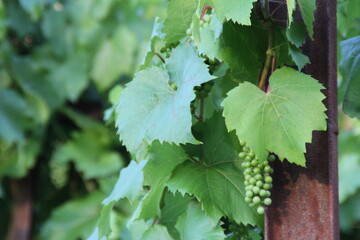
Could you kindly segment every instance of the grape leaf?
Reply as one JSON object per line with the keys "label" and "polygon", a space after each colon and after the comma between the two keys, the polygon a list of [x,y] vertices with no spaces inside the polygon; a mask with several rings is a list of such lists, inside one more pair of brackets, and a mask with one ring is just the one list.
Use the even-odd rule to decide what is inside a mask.
{"label": "grape leaf", "polygon": [[243,174],[234,164],[238,159],[237,149],[239,148],[239,144],[234,133],[228,133],[223,119],[219,113],[206,121],[205,124],[200,123],[196,125],[194,131],[198,132],[199,137],[203,141],[203,145],[191,146],[187,146],[187,152],[193,156],[203,161],[203,164],[189,162],[185,162],[174,170],[173,174],[167,184],[170,191],[174,192],[178,191],[183,194],[188,193],[199,199],[207,215],[215,219],[225,215],[238,222],[261,226],[262,222],[255,210],[249,207],[245,200],[244,178]]}
{"label": "grape leaf", "polygon": [[151,187],[150,191],[141,201],[139,214],[139,218],[147,220],[155,216],[160,216],[160,202],[165,186],[165,182],[167,181],[175,167],[185,161],[188,157],[182,148],[178,146],[169,144],[167,143],[161,144],[157,141],[150,146],[148,153],[148,162],[143,170],[144,174],[144,185],[147,185]]}
{"label": "grape leaf", "polygon": [[155,240],[153,239],[160,240],[173,240],[173,239],[169,234],[165,226],[162,226],[157,224],[157,225],[150,227],[144,234],[141,239],[142,240]]}
{"label": "grape leaf", "polygon": [[225,239],[225,235],[222,228],[218,224],[219,219],[215,220],[210,218],[202,211],[200,206],[194,202],[190,202],[188,205],[187,211],[182,214],[177,220],[176,227],[180,233],[181,239],[182,240],[204,239],[209,240],[218,240]]}
{"label": "grape leaf", "polygon": [[301,22],[295,22],[295,21],[291,23],[290,28],[289,27],[286,31],[286,35],[289,41],[297,47],[299,47],[303,45],[305,43],[306,37],[305,25]]}
{"label": "grape leaf", "polygon": [[299,71],[301,71],[301,70],[306,64],[310,63],[310,59],[305,55],[301,53],[301,50],[295,47],[290,44],[289,44],[288,48],[290,56],[292,57],[292,59],[294,62],[298,67]]}
{"label": "grape leaf", "polygon": [[313,23],[315,18],[314,13],[314,12],[316,8],[316,1],[314,0],[297,0],[298,5],[300,9],[301,14],[304,22],[306,26],[306,28],[310,38],[313,39],[313,32],[314,34],[313,27]]}
{"label": "grape leaf", "polygon": [[295,0],[286,0],[287,7],[288,19],[288,27],[290,28],[293,18],[293,13],[295,9],[296,5],[296,4]]}
{"label": "grape leaf", "polygon": [[[220,48],[220,57],[229,67],[233,76],[242,81],[257,81],[261,69],[265,60],[265,55],[267,47],[267,32],[260,25],[252,26],[243,26],[230,22],[224,23],[223,30],[219,40]],[[256,24],[255,19],[253,24]]]}
{"label": "grape leaf", "polygon": [[341,60],[339,65],[340,71],[342,75],[345,86],[345,90],[343,104],[343,109],[345,113],[352,117],[356,117],[360,120],[360,84],[359,86],[360,78],[360,36],[359,36],[340,42],[341,56]]}
{"label": "grape leaf", "polygon": [[186,31],[190,26],[191,21],[192,23],[192,18],[196,10],[197,6],[197,0],[173,0],[169,2],[167,10],[167,17],[165,21],[163,30],[166,35],[165,40],[170,43],[176,43],[181,39],[186,36]]}
{"label": "grape leaf", "polygon": [[232,20],[234,22],[245,25],[251,25],[250,17],[252,8],[253,8],[253,2],[255,2],[255,0],[212,0],[215,11],[215,12],[219,17],[219,18],[222,22],[226,20],[228,21]]}
{"label": "grape leaf", "polygon": [[[194,87],[210,80],[214,78],[208,72],[207,66],[191,46],[185,44],[179,46],[173,50],[171,55],[166,64],[168,72],[159,67],[153,67],[138,72],[133,81],[129,83],[122,93],[117,109],[117,119],[116,123],[121,139],[129,151],[135,151],[141,144],[144,139],[149,143],[156,139],[177,144],[190,142],[191,143],[199,143],[191,134],[191,123],[192,117],[190,111],[190,103],[195,97],[193,90]],[[177,90],[174,90],[170,85],[171,83],[177,85]]]}
{"label": "grape leaf", "polygon": [[286,159],[291,162],[305,167],[305,160],[304,153],[306,149],[304,144],[311,141],[313,130],[326,130],[326,116],[324,112],[326,109],[321,101],[326,97],[319,91],[324,88],[314,79],[309,76],[287,67],[284,67],[275,71],[269,78],[270,88],[268,92],[264,93],[254,85],[246,82],[240,85],[228,93],[228,97],[223,101],[225,119],[229,131],[235,130],[240,140],[245,141],[256,154],[259,159],[263,161],[268,156],[268,151],[276,153],[281,160]]}
{"label": "grape leaf", "polygon": [[142,70],[150,66],[151,63],[153,58],[155,55],[155,48],[158,41],[159,43],[159,40],[163,39],[165,34],[161,32],[164,24],[162,23],[158,17],[155,20],[153,28],[153,31],[151,36],[146,54],[142,63],[139,67],[139,70]]}
{"label": "grape leaf", "polygon": [[106,205],[113,201],[117,201],[122,198],[127,197],[130,201],[134,201],[139,195],[142,189],[143,179],[143,174],[142,170],[147,162],[146,160],[143,160],[138,163],[131,161],[129,165],[121,170],[119,178],[112,192],[102,203]]}
{"label": "grape leaf", "polygon": [[161,215],[160,222],[162,225],[166,226],[171,236],[175,239],[180,239],[180,236],[178,231],[176,230],[175,225],[177,220],[179,216],[185,212],[187,208],[189,200],[191,199],[188,195],[182,196],[178,191],[174,194],[168,191],[166,191],[164,197],[164,206],[161,211]]}

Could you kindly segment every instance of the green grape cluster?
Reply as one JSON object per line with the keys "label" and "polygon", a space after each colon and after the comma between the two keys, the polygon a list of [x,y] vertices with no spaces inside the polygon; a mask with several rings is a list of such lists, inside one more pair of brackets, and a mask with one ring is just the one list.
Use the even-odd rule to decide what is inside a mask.
{"label": "green grape cluster", "polygon": [[274,172],[269,163],[269,161],[275,161],[275,155],[269,155],[268,160],[262,163],[256,158],[255,154],[245,142],[239,142],[242,147],[242,150],[239,154],[239,158],[243,159],[242,166],[244,168],[245,184],[246,195],[245,200],[251,207],[257,207],[257,214],[264,214],[264,206],[272,204],[270,189],[272,188],[272,184],[273,178],[269,175]]}
{"label": "green grape cluster", "polygon": [[[213,9],[212,9],[210,14],[206,13],[203,17],[199,22],[200,27],[207,27],[209,24],[214,13]],[[186,31],[186,35],[190,37],[191,40],[194,40],[193,35],[193,23],[191,23],[189,28]]]}
{"label": "green grape cluster", "polygon": [[54,162],[53,161],[49,163],[50,171],[50,177],[52,182],[56,188],[60,188],[62,187],[66,184],[67,180],[67,176],[68,168],[67,164]]}
{"label": "green grape cluster", "polygon": [[176,43],[166,43],[165,47],[161,48],[160,51],[161,53],[165,53],[166,58],[169,58],[170,56],[171,50],[176,47],[179,43],[175,44]]}
{"label": "green grape cluster", "polygon": [[201,98],[206,98],[211,90],[214,84],[213,80],[208,82],[204,83],[199,86],[197,86],[193,89],[195,89],[195,94],[198,99]]}

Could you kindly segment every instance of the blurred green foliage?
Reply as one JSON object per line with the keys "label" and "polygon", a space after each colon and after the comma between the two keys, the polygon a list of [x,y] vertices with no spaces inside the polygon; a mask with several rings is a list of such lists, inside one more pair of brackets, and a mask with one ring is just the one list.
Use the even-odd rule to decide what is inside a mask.
{"label": "blurred green foliage", "polygon": [[[5,0],[0,3],[0,205],[0,239],[5,239],[11,220],[11,211],[13,194],[11,190],[12,180],[32,175],[34,183],[34,215],[32,232],[34,239],[86,239],[91,233],[98,220],[102,200],[110,194],[122,167],[130,163],[130,156],[121,145],[112,124],[114,112],[111,106],[115,104],[122,89],[117,83],[123,84],[131,79],[133,73],[142,63],[156,16],[164,16],[167,0],[59,0]],[[358,120],[350,119],[340,113],[339,160],[340,192],[340,216],[342,239],[360,239],[360,177],[360,124]],[[144,222],[139,221],[128,230],[124,226],[134,210],[127,200],[121,200],[112,210],[102,213],[111,215],[111,225],[113,230],[110,239],[135,239],[146,226]],[[338,40],[342,41],[360,35],[360,2],[356,0],[338,0]],[[340,97],[345,85],[339,73]],[[105,119],[108,125],[103,122],[105,109]],[[172,196],[165,197],[170,202]]]}
{"label": "blurred green foliage", "polygon": [[[33,179],[34,205],[34,218],[32,224],[32,234],[34,239],[83,239],[89,236],[98,220],[102,200],[111,192],[122,167],[130,162],[130,156],[120,144],[111,120],[114,114],[110,106],[116,103],[119,93],[118,87],[108,94],[113,87],[130,80],[135,70],[139,67],[145,54],[155,17],[165,15],[166,0],[78,0],[74,1],[66,0],[5,0],[0,3],[0,183],[0,239],[4,239],[10,226],[12,204],[16,194],[12,191],[14,180],[22,178]],[[114,235],[119,237],[125,219],[134,210],[125,202],[118,204],[113,212],[115,228]],[[109,124],[105,126],[103,113],[108,108],[105,117]]]}

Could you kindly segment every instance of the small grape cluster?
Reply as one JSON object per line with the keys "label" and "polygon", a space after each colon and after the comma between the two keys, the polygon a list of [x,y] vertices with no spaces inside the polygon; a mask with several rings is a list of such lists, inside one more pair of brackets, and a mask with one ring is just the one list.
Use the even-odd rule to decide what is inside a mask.
{"label": "small grape cluster", "polygon": [[[209,24],[214,13],[213,9],[212,9],[210,14],[205,13],[203,17],[199,22],[200,27],[207,27]],[[189,28],[186,31],[186,35],[190,37],[191,40],[193,40],[193,35],[192,37],[193,31],[193,23],[191,23]]]}
{"label": "small grape cluster", "polygon": [[52,182],[56,188],[60,188],[64,186],[65,185],[67,181],[67,177],[68,167],[66,164],[54,162],[53,161],[49,163],[50,171],[50,177]]}
{"label": "small grape cluster", "polygon": [[197,98],[206,98],[211,90],[214,84],[213,80],[208,82],[204,83],[199,86],[195,86],[195,94]]}
{"label": "small grape cluster", "polygon": [[275,161],[275,155],[269,155],[268,160],[262,163],[256,158],[255,154],[245,142],[240,142],[241,147],[242,145],[242,150],[239,154],[239,158],[243,159],[242,166],[244,168],[245,184],[246,195],[245,200],[251,207],[257,206],[257,214],[264,214],[264,205],[269,205],[273,202],[270,197],[271,194],[269,190],[272,188],[272,182],[273,180],[270,174],[273,173],[273,170],[267,161]]}
{"label": "small grape cluster", "polygon": [[161,54],[162,53],[165,53],[166,58],[169,58],[170,56],[171,50],[177,46],[179,44],[171,43],[166,43],[166,46],[160,49]]}

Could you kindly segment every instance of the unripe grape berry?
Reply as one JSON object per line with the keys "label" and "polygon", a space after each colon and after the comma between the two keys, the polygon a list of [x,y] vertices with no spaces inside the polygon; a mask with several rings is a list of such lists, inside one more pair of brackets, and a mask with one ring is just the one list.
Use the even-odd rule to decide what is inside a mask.
{"label": "unripe grape berry", "polygon": [[255,179],[258,180],[262,180],[262,175],[261,174],[257,174],[256,176],[255,174]]}
{"label": "unripe grape berry", "polygon": [[250,203],[252,202],[252,199],[249,197],[245,197],[245,202]]}
{"label": "unripe grape berry", "polygon": [[247,155],[250,156],[252,158],[256,157],[255,156],[254,152],[251,152]]}
{"label": "unripe grape berry", "polygon": [[244,182],[245,186],[249,185],[249,183],[246,179]]}
{"label": "unripe grape berry", "polygon": [[261,189],[257,186],[254,186],[252,190],[254,194],[259,194],[260,190]]}
{"label": "unripe grape berry", "polygon": [[246,142],[244,141],[240,141],[240,146],[242,146],[242,147],[246,145]]}
{"label": "unripe grape berry", "polygon": [[261,172],[260,168],[256,167],[253,169],[253,173],[255,174],[259,174]]}
{"label": "unripe grape berry", "polygon": [[269,183],[265,183],[263,186],[264,189],[267,190],[271,189],[271,185]]}
{"label": "unripe grape berry", "polygon": [[246,154],[244,152],[240,152],[239,155],[240,158],[245,158]]}
{"label": "unripe grape berry", "polygon": [[260,197],[256,196],[254,197],[253,198],[253,203],[255,204],[259,204],[261,201]]}
{"label": "unripe grape berry", "polygon": [[246,164],[247,166],[246,162],[244,162],[240,165],[244,168],[246,168]]}
{"label": "unripe grape berry", "polygon": [[189,27],[186,31],[186,35],[191,36],[192,35],[192,31]]}
{"label": "unripe grape berry", "polygon": [[248,162],[252,161],[251,160],[251,157],[247,156],[246,156],[244,160]]}
{"label": "unripe grape berry", "polygon": [[266,166],[265,165],[264,170],[266,173],[270,173],[271,171],[271,167],[270,166]]}
{"label": "unripe grape berry", "polygon": [[204,22],[204,20],[200,20],[199,24],[201,28],[202,26],[203,28]]}
{"label": "unripe grape berry", "polygon": [[242,149],[246,152],[250,152],[251,151],[249,147],[250,146],[246,146]]}
{"label": "unripe grape berry", "polygon": [[264,204],[266,205],[270,205],[272,202],[273,201],[269,198],[265,198],[267,199],[264,199]]}
{"label": "unripe grape berry", "polygon": [[258,161],[255,159],[254,158],[251,162],[252,167],[253,166],[257,166],[258,165]]}
{"label": "unripe grape berry", "polygon": [[210,15],[206,14],[203,16],[203,20],[207,23],[209,23],[211,19]]}
{"label": "unripe grape berry", "polygon": [[273,180],[272,177],[268,176],[265,177],[265,182],[268,183],[272,183]]}
{"label": "unripe grape berry", "polygon": [[267,191],[262,189],[262,191],[261,189],[259,195],[262,197],[266,197],[267,195]]}
{"label": "unripe grape berry", "polygon": [[266,191],[266,197],[270,197],[271,196],[271,192],[270,191]]}
{"label": "unripe grape berry", "polygon": [[271,153],[268,157],[268,161],[272,162],[273,161],[277,158],[273,155]]}
{"label": "unripe grape berry", "polygon": [[255,185],[257,181],[255,178],[250,178],[249,183]]}
{"label": "unripe grape berry", "polygon": [[247,174],[251,174],[252,172],[253,171],[249,168],[247,168],[246,170],[245,168],[244,174],[246,175]]}
{"label": "unripe grape berry", "polygon": [[257,186],[261,188],[263,186],[263,182],[259,180],[259,181],[256,182],[256,186]]}
{"label": "unripe grape berry", "polygon": [[265,210],[264,211],[264,207],[260,206],[257,208],[257,213],[261,215],[264,214]]}
{"label": "unripe grape berry", "polygon": [[247,191],[246,193],[246,197],[249,197],[250,198],[254,196],[253,192],[251,191]]}
{"label": "unripe grape berry", "polygon": [[245,180],[249,180],[248,181],[253,177],[249,174],[247,175],[245,175]]}

